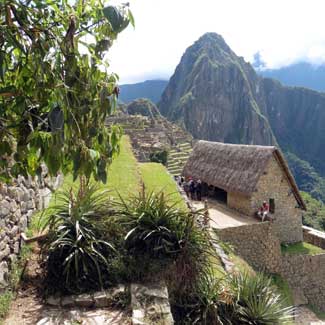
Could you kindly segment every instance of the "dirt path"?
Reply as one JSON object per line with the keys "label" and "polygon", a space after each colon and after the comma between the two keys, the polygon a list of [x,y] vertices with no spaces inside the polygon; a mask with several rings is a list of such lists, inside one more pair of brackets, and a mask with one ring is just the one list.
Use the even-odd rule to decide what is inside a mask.
{"label": "dirt path", "polygon": [[5,320],[3,325],[100,325],[104,324],[121,325],[126,325],[130,324],[130,319],[127,312],[116,309],[102,308],[104,309],[68,309],[56,308],[44,305],[42,297],[43,290],[42,283],[42,270],[39,263],[39,254],[40,250],[38,246],[34,246],[32,254],[28,260],[20,287],[18,291],[16,299],[12,302],[8,316]]}

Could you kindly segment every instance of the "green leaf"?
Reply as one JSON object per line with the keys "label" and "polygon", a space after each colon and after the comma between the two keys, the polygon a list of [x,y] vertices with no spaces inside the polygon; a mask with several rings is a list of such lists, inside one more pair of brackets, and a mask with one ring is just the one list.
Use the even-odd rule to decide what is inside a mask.
{"label": "green leaf", "polygon": [[91,149],[89,149],[89,153],[90,157],[93,161],[97,161],[100,157],[100,153],[98,151]]}
{"label": "green leaf", "polygon": [[135,22],[134,17],[131,11],[132,10],[128,10],[128,17],[130,22],[133,27],[135,27]]}
{"label": "green leaf", "polygon": [[32,150],[34,151],[30,151],[27,156],[28,170],[29,172],[33,177],[36,173],[37,168],[38,170],[39,165],[38,161],[38,157],[36,151]]}
{"label": "green leaf", "polygon": [[114,6],[108,6],[103,9],[104,16],[108,19],[112,28],[113,32],[118,33],[120,32],[128,26],[129,22],[129,20],[123,16],[119,10]]}
{"label": "green leaf", "polygon": [[9,155],[11,155],[12,152],[11,147],[8,141],[2,141],[4,142],[0,142],[0,156],[2,156],[6,154]]}
{"label": "green leaf", "polygon": [[64,117],[63,112],[59,106],[55,105],[48,115],[49,122],[51,129],[52,133],[53,132],[61,131],[63,129],[64,121]]}

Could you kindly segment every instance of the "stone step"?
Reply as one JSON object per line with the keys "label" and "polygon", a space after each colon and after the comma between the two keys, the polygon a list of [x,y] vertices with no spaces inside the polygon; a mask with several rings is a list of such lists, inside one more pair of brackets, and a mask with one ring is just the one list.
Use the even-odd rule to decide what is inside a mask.
{"label": "stone step", "polygon": [[177,153],[173,153],[169,154],[170,157],[175,158],[179,158],[183,157],[188,158],[189,154],[185,152],[181,152]]}
{"label": "stone step", "polygon": [[180,175],[183,169],[181,168],[177,168],[175,169],[168,169],[169,172],[174,175]]}

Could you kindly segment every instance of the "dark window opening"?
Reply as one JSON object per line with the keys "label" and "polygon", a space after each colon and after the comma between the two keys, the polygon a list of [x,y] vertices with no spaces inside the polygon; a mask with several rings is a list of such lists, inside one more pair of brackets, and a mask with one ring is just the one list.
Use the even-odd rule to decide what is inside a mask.
{"label": "dark window opening", "polygon": [[220,202],[227,204],[227,192],[220,188],[216,187],[214,189],[214,193],[213,197]]}
{"label": "dark window opening", "polygon": [[275,202],[274,198],[270,198],[269,201],[269,209],[270,213],[275,213]]}
{"label": "dark window opening", "polygon": [[222,203],[228,204],[227,203],[227,192],[220,188],[209,185],[207,183],[203,183],[202,186],[202,194],[203,196],[212,198]]}

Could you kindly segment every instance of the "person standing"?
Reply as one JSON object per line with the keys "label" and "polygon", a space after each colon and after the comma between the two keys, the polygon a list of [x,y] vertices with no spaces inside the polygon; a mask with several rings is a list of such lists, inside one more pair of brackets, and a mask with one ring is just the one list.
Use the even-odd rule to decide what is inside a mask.
{"label": "person standing", "polygon": [[190,181],[189,187],[190,185],[190,195],[192,200],[195,200],[196,183],[195,182],[192,178]]}
{"label": "person standing", "polygon": [[196,196],[198,201],[201,201],[202,197],[202,183],[200,179],[197,181],[196,188]]}
{"label": "person standing", "polygon": [[189,195],[190,191],[189,182],[185,181],[184,180],[183,185],[184,193],[185,191],[187,197],[189,198],[191,196]]}

